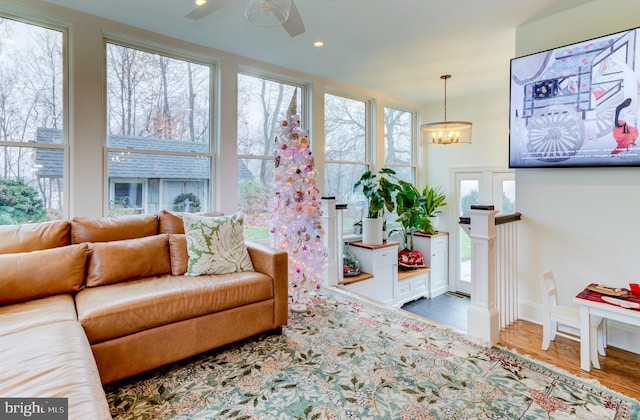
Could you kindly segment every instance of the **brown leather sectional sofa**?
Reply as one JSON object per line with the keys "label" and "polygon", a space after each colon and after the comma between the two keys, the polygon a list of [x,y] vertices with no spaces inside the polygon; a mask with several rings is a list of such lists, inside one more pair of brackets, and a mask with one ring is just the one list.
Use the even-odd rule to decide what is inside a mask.
{"label": "brown leather sectional sofa", "polygon": [[287,253],[247,241],[247,246],[255,271],[219,275],[185,276],[188,258],[181,214],[164,211],[157,215],[126,216],[115,218],[76,218],[71,221],[59,221],[17,226],[0,226],[0,397],[68,397],[70,418],[95,419],[110,418],[102,385],[266,331],[280,327],[287,323]]}

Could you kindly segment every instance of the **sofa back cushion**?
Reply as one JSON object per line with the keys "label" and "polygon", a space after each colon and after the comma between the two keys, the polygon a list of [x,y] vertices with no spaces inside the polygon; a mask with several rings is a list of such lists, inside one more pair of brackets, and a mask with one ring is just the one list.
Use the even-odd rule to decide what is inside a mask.
{"label": "sofa back cushion", "polygon": [[69,245],[70,241],[70,223],[67,221],[54,221],[48,222],[29,224],[0,226],[0,254],[19,253],[47,249]]}
{"label": "sofa back cushion", "polygon": [[[182,218],[183,213],[170,211],[162,209],[159,214],[159,233],[178,234],[185,234],[184,228],[183,217]],[[213,217],[221,216],[224,214],[217,212],[207,212],[203,213],[195,213],[195,214],[204,216]]]}
{"label": "sofa back cushion", "polygon": [[60,294],[77,292],[83,288],[88,248],[88,244],[79,244],[43,250],[0,255],[0,304],[6,304],[30,300]]}
{"label": "sofa back cushion", "polygon": [[171,269],[169,256],[168,235],[164,234],[138,238],[107,242],[98,242],[89,244],[89,253],[86,283],[87,287],[93,287],[170,273]]}
{"label": "sofa back cushion", "polygon": [[171,234],[169,237],[169,242],[171,266],[171,274],[175,276],[184,275],[188,268],[188,261],[187,240],[185,234]]}
{"label": "sofa back cushion", "polygon": [[75,244],[85,242],[103,242],[139,238],[158,234],[158,215],[130,215],[128,216],[95,218],[89,217],[75,217],[71,222],[71,242]]}

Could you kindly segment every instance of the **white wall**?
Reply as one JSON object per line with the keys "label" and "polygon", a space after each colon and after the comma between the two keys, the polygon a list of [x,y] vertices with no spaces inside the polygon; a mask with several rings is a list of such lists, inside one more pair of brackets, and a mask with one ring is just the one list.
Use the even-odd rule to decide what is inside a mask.
{"label": "white wall", "polygon": [[[473,123],[471,145],[442,145],[432,144],[427,141],[420,142],[420,153],[426,163],[421,168],[423,175],[419,186],[423,187],[427,181],[429,185],[442,188],[449,198],[451,186],[450,171],[456,168],[487,168],[504,169],[508,167],[508,114],[509,60],[507,56],[504,73],[505,85],[504,89],[493,91],[487,91],[472,97],[447,99],[447,119],[469,121]],[[441,223],[438,230],[447,231],[457,227],[457,221],[456,205],[449,199],[445,217],[441,217]],[[442,103],[429,105],[428,121],[442,121]]]}
{"label": "white wall", "polygon": [[[547,269],[552,269],[556,276],[561,304],[571,305],[572,297],[590,282],[599,282],[615,286],[628,286],[629,282],[640,282],[640,248],[637,244],[640,233],[640,170],[636,168],[578,168],[574,169],[521,169],[516,171],[517,209],[524,216],[520,226],[518,247],[519,257],[518,276],[522,318],[539,319],[538,305],[540,301],[538,283],[539,275]],[[519,56],[639,26],[640,2],[636,0],[600,0],[559,14],[520,26],[516,30],[516,52]],[[610,342],[620,347],[640,349],[639,337],[625,336],[614,327],[610,334]]]}

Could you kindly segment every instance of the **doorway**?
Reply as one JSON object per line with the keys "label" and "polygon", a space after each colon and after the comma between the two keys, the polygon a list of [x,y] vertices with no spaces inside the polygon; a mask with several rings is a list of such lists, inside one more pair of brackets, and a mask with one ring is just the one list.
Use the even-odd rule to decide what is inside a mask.
{"label": "doorway", "polygon": [[[451,203],[457,203],[453,207],[456,223],[459,217],[468,217],[470,208],[473,204],[494,205],[499,215],[515,212],[515,172],[507,169],[500,170],[496,169],[458,168],[452,170],[451,180],[455,183],[450,190],[452,194]],[[471,241],[468,235],[461,226],[452,227],[451,244],[452,257],[450,261],[450,271],[452,275],[450,279],[450,290],[470,295],[471,289]]]}

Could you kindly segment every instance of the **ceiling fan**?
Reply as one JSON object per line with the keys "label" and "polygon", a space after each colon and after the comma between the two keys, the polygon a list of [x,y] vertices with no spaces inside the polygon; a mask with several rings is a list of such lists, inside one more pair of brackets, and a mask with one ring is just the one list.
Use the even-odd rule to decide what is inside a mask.
{"label": "ceiling fan", "polygon": [[[289,34],[292,38],[305,32],[305,28],[300,14],[297,8],[294,0],[245,0],[245,7],[244,14],[251,22],[259,26],[271,26],[280,24]],[[196,8],[184,17],[195,20],[201,19],[215,12],[229,4],[233,0],[195,0]],[[276,19],[277,13],[272,12],[278,7],[282,7],[288,10],[288,17],[281,15],[279,19]],[[269,22],[275,23],[266,23],[265,16],[269,18]]]}

